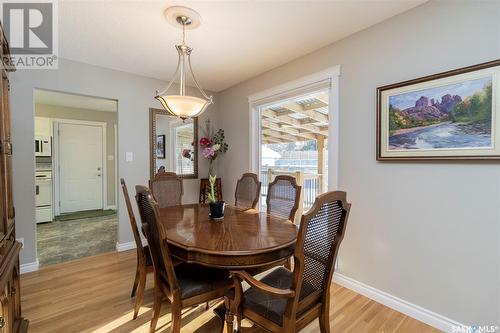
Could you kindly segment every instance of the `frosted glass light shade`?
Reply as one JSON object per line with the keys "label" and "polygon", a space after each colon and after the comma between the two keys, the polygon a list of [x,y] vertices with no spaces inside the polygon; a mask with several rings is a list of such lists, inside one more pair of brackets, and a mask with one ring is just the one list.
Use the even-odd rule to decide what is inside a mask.
{"label": "frosted glass light shade", "polygon": [[201,98],[191,96],[173,95],[165,95],[163,96],[156,96],[155,98],[160,101],[163,107],[169,112],[173,115],[185,119],[197,116],[205,110],[210,103],[211,102]]}

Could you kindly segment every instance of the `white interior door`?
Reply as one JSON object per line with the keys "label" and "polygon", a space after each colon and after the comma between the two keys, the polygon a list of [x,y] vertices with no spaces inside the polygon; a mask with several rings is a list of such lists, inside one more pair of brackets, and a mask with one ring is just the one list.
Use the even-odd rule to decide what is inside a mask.
{"label": "white interior door", "polygon": [[99,209],[103,209],[103,128],[99,126],[60,123],[59,126],[59,145],[60,213]]}

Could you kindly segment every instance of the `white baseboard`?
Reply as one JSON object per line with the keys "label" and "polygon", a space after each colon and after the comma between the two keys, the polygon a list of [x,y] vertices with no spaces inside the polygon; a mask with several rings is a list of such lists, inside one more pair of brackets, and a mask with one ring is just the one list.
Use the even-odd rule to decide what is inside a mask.
{"label": "white baseboard", "polygon": [[117,241],[116,246],[116,250],[119,252],[127,251],[128,250],[135,249],[136,247],[135,241],[131,241],[133,242],[119,243]]}
{"label": "white baseboard", "polygon": [[108,205],[104,208],[107,210],[116,210],[117,208],[117,206],[115,205]]}
{"label": "white baseboard", "polygon": [[[132,242],[120,243],[116,242],[116,248],[117,252],[121,252],[129,250],[134,249],[136,248],[136,244],[135,241],[130,241]],[[142,243],[144,246],[148,244],[147,243],[146,239],[142,238],[141,239]]]}
{"label": "white baseboard", "polygon": [[39,261],[37,257],[36,261],[29,263],[21,264],[20,267],[20,273],[22,274],[37,271],[39,268]]}
{"label": "white baseboard", "polygon": [[464,325],[458,322],[431,311],[382,291],[341,274],[335,272],[334,277],[334,282],[346,288],[350,289],[375,301],[404,314],[438,329],[445,332],[452,332],[452,327],[463,327]]}

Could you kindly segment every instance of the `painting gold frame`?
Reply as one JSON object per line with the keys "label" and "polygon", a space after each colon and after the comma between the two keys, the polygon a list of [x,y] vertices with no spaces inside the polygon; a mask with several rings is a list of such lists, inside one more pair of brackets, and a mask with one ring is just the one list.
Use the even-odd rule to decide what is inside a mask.
{"label": "painting gold frame", "polygon": [[[456,160],[471,160],[500,159],[500,59],[492,61],[441,73],[377,88],[377,142],[376,157],[378,161]],[[491,77],[492,90],[490,147],[457,147],[405,149],[399,149],[389,148],[390,133],[389,128],[389,97],[414,93],[424,90],[449,86],[474,80]]]}

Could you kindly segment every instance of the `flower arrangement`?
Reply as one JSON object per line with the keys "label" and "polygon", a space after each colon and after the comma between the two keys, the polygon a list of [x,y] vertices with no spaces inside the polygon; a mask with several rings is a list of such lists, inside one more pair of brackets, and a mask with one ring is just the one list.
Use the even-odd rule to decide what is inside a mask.
{"label": "flower arrangement", "polygon": [[184,149],[182,152],[182,156],[185,158],[192,160],[191,161],[193,160],[192,151],[193,150],[188,149]]}
{"label": "flower arrangement", "polygon": [[213,163],[217,156],[223,153],[227,152],[229,146],[225,141],[225,135],[223,129],[218,129],[215,133],[211,128],[210,124],[210,120],[207,119],[203,133],[203,137],[199,141],[201,149],[202,156],[209,161],[209,175],[213,175]]}
{"label": "flower arrangement", "polygon": [[[185,158],[191,160],[189,161],[194,161],[194,149],[192,148],[190,149],[183,149],[182,152],[182,156]],[[194,142],[193,143],[192,141],[191,146],[194,146]]]}

